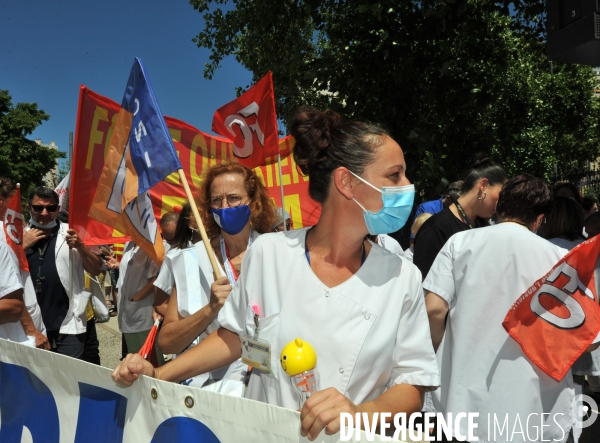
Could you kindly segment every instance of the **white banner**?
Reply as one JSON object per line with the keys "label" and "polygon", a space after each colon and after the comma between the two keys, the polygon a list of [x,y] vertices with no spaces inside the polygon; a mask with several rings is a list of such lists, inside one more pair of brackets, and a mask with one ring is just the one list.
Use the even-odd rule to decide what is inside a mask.
{"label": "white banner", "polygon": [[[161,443],[198,442],[208,443],[227,442],[295,443],[309,441],[300,435],[299,412],[245,399],[233,397],[173,383],[142,377],[129,388],[120,387],[111,380],[111,370],[50,352],[27,347],[0,339],[0,442],[68,443],[121,442]],[[316,442],[330,443],[339,442],[340,434],[328,436],[322,432]],[[363,431],[359,440],[363,442],[368,441]],[[376,435],[373,441],[381,441]]]}
{"label": "white banner", "polygon": [[58,195],[59,199],[59,204],[61,208],[60,211],[63,212],[67,212],[69,194],[70,186],[70,170],[56,188],[55,191]]}

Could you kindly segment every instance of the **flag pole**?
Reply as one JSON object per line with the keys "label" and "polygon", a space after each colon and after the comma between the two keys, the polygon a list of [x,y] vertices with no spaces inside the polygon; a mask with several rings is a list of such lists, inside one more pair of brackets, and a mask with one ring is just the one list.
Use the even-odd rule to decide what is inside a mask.
{"label": "flag pole", "polygon": [[283,223],[284,231],[287,231],[285,216],[284,190],[282,173],[281,162],[281,157],[279,152],[278,155],[278,169],[280,185],[281,201],[281,206],[282,210],[281,214],[283,221]]}
{"label": "flag pole", "polygon": [[211,264],[214,272],[217,279],[222,277],[216,258],[200,216],[193,196],[183,169],[179,169],[178,171],[181,182],[183,186],[193,214],[208,255]]}
{"label": "flag pole", "polygon": [[[74,267],[73,262],[74,264],[74,255],[73,250],[70,246],[69,251],[69,299],[73,301],[73,293],[74,281],[73,277]],[[69,152],[70,172],[72,172],[73,166],[73,133],[71,130],[69,133]],[[71,209],[69,206],[69,213]],[[70,191],[70,185],[69,187],[69,193]],[[69,198],[70,201],[70,195]]]}

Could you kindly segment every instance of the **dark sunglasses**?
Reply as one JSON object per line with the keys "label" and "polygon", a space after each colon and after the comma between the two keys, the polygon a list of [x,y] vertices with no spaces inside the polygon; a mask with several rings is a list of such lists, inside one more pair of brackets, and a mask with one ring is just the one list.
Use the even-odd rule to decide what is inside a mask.
{"label": "dark sunglasses", "polygon": [[58,208],[58,205],[30,205],[34,212],[41,213],[45,209],[50,213],[56,212]]}

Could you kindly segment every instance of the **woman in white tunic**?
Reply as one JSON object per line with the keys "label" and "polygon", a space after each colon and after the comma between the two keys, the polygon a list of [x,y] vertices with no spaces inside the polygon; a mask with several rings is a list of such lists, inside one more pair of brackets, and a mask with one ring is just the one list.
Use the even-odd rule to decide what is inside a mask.
{"label": "woman in white tunic", "polygon": [[[501,324],[515,301],[538,279],[546,274],[567,252],[535,234],[551,207],[551,191],[544,181],[526,174],[510,179],[501,190],[497,207],[500,222],[494,226],[457,233],[449,239],[436,258],[423,285],[433,341],[436,348],[443,342],[438,352],[442,387],[431,394],[437,411],[454,416],[459,413],[478,412],[479,416],[474,434],[480,442],[497,441],[524,442],[543,437],[533,437],[543,428],[545,441],[566,441],[573,425],[574,382],[570,371],[559,383],[547,375],[527,358],[516,341],[509,336]],[[460,430],[455,429],[454,434],[467,435],[466,421],[462,421]],[[508,425],[501,431],[506,418]]]}
{"label": "woman in white tunic", "polygon": [[258,338],[270,342],[271,373],[260,372],[261,390],[249,386],[247,397],[297,410],[299,398],[279,362],[280,351],[289,342],[299,337],[311,343],[316,350],[320,389],[305,402],[301,412],[301,433],[313,441],[324,428],[329,435],[340,431],[340,412],[365,412],[372,418],[374,412],[409,413],[420,411],[424,392],[439,385],[439,374],[430,337],[420,282],[421,276],[415,265],[364,239],[366,234],[375,235],[397,231],[404,225],[412,207],[414,188],[405,176],[405,164],[401,147],[379,128],[365,123],[343,121],[339,115],[329,111],[324,113],[311,108],[300,108],[291,122],[291,132],[296,141],[294,157],[302,172],[310,176],[309,189],[311,197],[323,205],[319,223],[312,228],[261,236],[247,252],[238,285],[219,314],[220,329],[172,363],[156,370],[133,355],[113,372],[113,379],[128,386],[142,373],[166,380],[178,380],[219,367],[241,357],[241,337],[254,336],[255,318],[258,323]]}
{"label": "woman in white tunic", "polygon": [[[204,176],[196,203],[220,265],[223,278],[215,282],[207,252],[196,231],[196,225],[188,210],[177,227],[175,240],[177,248],[168,254],[163,265],[164,273],[174,276],[170,289],[165,277],[154,284],[171,294],[159,340],[160,347],[165,353],[180,354],[195,345],[220,326],[216,318],[232,288],[236,284],[244,255],[260,233],[270,232],[277,215],[264,185],[254,171],[237,163],[224,163],[211,167]],[[204,374],[182,381],[189,385],[202,387],[223,379],[243,382],[248,367],[239,361],[208,374]],[[225,390],[243,393],[243,384],[229,383]],[[196,244],[185,249],[188,241]],[[221,383],[218,389],[225,385]]]}

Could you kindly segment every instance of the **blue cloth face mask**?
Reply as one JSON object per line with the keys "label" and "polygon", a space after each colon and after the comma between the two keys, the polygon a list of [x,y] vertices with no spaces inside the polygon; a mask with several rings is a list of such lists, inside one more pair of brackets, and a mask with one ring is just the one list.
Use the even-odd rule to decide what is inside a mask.
{"label": "blue cloth face mask", "polygon": [[222,230],[231,235],[237,235],[244,227],[247,224],[250,217],[250,209],[248,205],[239,205],[241,206],[216,209],[211,209],[212,216],[216,222],[221,228]]}
{"label": "blue cloth face mask", "polygon": [[366,209],[357,201],[353,199],[362,209],[366,225],[370,235],[388,234],[400,230],[406,223],[412,210],[415,194],[415,190],[414,185],[385,187],[379,189],[351,171],[350,172],[356,177],[368,185],[382,194],[383,206],[376,214]]}

